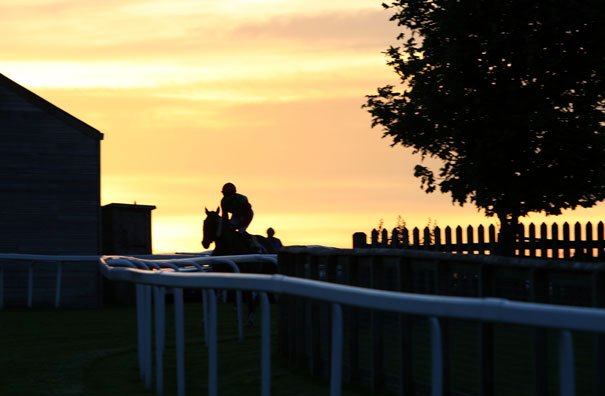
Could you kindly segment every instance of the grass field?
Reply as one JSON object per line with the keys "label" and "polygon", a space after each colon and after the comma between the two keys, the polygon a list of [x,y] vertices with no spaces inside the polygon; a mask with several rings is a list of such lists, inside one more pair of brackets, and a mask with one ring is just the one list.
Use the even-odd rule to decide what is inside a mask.
{"label": "grass field", "polygon": [[[110,306],[97,310],[0,310],[0,395],[89,395],[93,396],[154,395],[154,391],[145,390],[140,380],[137,364],[135,306]],[[260,395],[260,332],[258,328],[247,330],[244,342],[238,342],[234,308],[231,304],[219,305],[219,395]],[[202,342],[201,306],[197,304],[186,304],[186,366],[187,394],[207,395],[207,367],[206,350]],[[306,396],[329,394],[328,383],[285,369],[274,353],[272,376],[272,395]],[[174,341],[171,305],[168,305],[165,361],[166,395],[176,394]],[[362,395],[345,389],[344,395]],[[273,330],[272,338],[274,345],[278,335]]]}
{"label": "grass field", "polygon": [[[155,395],[155,391],[145,389],[140,381],[137,363],[135,306],[109,306],[99,310],[0,310],[0,395],[20,396],[63,395],[117,396],[126,395]],[[258,328],[247,329],[244,343],[238,342],[234,307],[230,304],[219,304],[219,395],[260,395],[260,332]],[[498,326],[496,332],[495,352],[499,357],[496,363],[496,396],[532,396],[532,346],[527,329]],[[202,341],[201,304],[190,303],[185,305],[186,329],[186,369],[187,395],[207,395],[207,355]],[[476,337],[470,323],[459,323],[450,328],[452,336],[452,386],[463,394],[477,394],[478,357],[474,348]],[[304,396],[327,395],[330,387],[326,382],[303,373],[290,371],[277,356],[276,312],[273,312],[272,395]],[[586,334],[575,334],[577,389],[577,395],[593,395],[594,369],[592,359],[592,337]],[[175,360],[172,306],[168,304],[165,360],[166,395],[175,395]],[[427,326],[415,326],[415,376],[417,381],[427,381],[429,374]],[[551,334],[549,368],[552,394],[556,394],[557,385],[555,337]],[[397,351],[397,342],[386,340],[390,346],[384,358],[389,358],[391,350]],[[343,394],[351,396],[366,394],[360,391],[345,388]],[[397,369],[399,362],[386,363],[386,369]],[[368,365],[369,357],[361,363]]]}

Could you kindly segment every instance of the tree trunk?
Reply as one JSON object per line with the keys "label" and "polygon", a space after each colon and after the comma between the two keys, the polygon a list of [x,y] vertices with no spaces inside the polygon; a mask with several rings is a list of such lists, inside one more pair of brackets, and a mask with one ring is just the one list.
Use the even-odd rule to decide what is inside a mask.
{"label": "tree trunk", "polygon": [[498,217],[500,221],[500,227],[497,250],[495,253],[502,256],[515,256],[515,244],[518,231],[518,224],[519,217],[517,214],[503,213],[498,213]]}

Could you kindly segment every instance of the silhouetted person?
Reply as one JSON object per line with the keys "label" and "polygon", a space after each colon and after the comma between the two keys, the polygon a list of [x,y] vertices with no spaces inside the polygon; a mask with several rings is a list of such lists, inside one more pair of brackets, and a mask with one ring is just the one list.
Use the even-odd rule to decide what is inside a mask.
{"label": "silhouetted person", "polygon": [[267,229],[267,239],[270,244],[276,253],[277,252],[284,246],[279,238],[274,237],[275,233],[274,229],[270,227],[270,228]]}
{"label": "silhouetted person", "polygon": [[221,201],[222,217],[235,229],[241,233],[244,234],[252,220],[254,215],[251,205],[245,195],[237,193],[236,186],[232,183],[226,183],[222,189],[223,197]]}

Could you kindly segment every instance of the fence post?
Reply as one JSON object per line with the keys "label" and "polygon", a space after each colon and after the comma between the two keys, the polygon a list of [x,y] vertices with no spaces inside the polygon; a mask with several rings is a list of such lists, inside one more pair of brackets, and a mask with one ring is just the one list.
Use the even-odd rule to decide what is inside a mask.
{"label": "fence post", "polygon": [[[443,363],[442,364],[442,382],[444,394],[449,394],[450,390],[450,332],[449,325],[451,321],[445,318],[440,318],[441,326],[441,342]],[[437,293],[435,294],[446,296],[451,295],[451,290],[450,285],[452,276],[450,262],[446,261],[440,262],[438,261],[435,263],[437,271]],[[457,227],[457,234],[459,229],[462,233],[461,227]],[[458,244],[459,247],[463,245]]]}
{"label": "fence post", "polygon": [[420,247],[420,240],[419,231],[418,227],[414,227],[413,231],[412,229],[413,239],[413,248],[415,249],[419,249]]}
{"label": "fence post", "polygon": [[602,221],[599,221],[599,224],[597,224],[597,257],[600,259],[605,259],[605,226]]}
{"label": "fence post", "polygon": [[135,288],[136,292],[136,305],[137,327],[137,345],[138,355],[139,371],[140,379],[144,382],[146,381],[145,362],[146,355],[145,352],[144,326],[146,325],[145,321],[144,306],[144,296],[143,285],[136,284]]}
{"label": "fence post", "polygon": [[259,295],[262,315],[261,322],[262,323],[261,328],[262,333],[261,338],[261,396],[270,396],[271,390],[271,331],[270,322],[271,324],[269,299],[266,292],[261,292]]}
{"label": "fence post", "polygon": [[461,226],[457,226],[455,230],[456,238],[456,252],[461,255],[464,251],[463,241],[462,236],[462,230]]}
{"label": "fence post", "polygon": [[[288,363],[291,358],[289,345],[292,337],[288,329],[295,328],[292,318],[295,308],[294,301],[294,297],[287,295],[281,295],[278,306],[279,314],[279,323],[278,340],[280,347],[280,354]],[[282,250],[278,255],[278,260],[280,264],[278,267],[278,274],[289,276],[294,276],[293,267],[292,254]]]}
{"label": "fence post", "polygon": [[473,228],[470,224],[467,228],[466,232],[467,236],[468,254],[473,254],[475,253],[474,238]]}
{"label": "fence post", "polygon": [[62,290],[62,274],[63,262],[59,260],[58,262],[57,260],[57,269],[55,283],[55,308],[59,308],[60,306]]}
{"label": "fence post", "polygon": [[564,257],[565,259],[569,259],[571,255],[570,250],[571,239],[570,236],[570,227],[569,225],[566,221],[563,225],[563,245]]}
{"label": "fence post", "polygon": [[208,289],[209,313],[209,325],[208,348],[208,392],[209,396],[218,396],[218,355],[217,320],[217,310],[215,289]]}
{"label": "fence post", "polygon": [[589,220],[585,226],[585,238],[584,247],[586,255],[587,258],[591,258],[595,257],[594,253],[593,244],[593,229],[592,224]]}
{"label": "fence post", "polygon": [[441,319],[434,317],[430,317],[429,320],[431,339],[431,396],[440,396],[445,394],[449,394],[448,377],[447,373],[448,357],[443,353],[446,349],[443,330],[440,325]]}
{"label": "fence post", "polygon": [[[293,368],[298,369],[302,368],[304,364],[305,352],[306,331],[297,331],[292,338],[292,358]],[[298,297],[294,297],[295,305],[294,324],[296,329],[306,329],[306,324],[305,320],[306,308],[305,299]],[[296,277],[307,278],[306,262],[307,254],[296,254],[294,264]]]}
{"label": "fence post", "polygon": [[394,228],[392,231],[391,247],[395,248],[399,248],[401,244],[400,241],[400,237],[399,232],[397,228]]}
{"label": "fence post", "polygon": [[[371,322],[372,358],[371,386],[374,393],[378,393],[384,390],[384,331],[384,315],[381,311],[373,310],[370,313]],[[372,260],[370,269],[371,277],[371,289],[384,290],[384,272],[384,263],[382,257],[376,257]]]}
{"label": "fence post", "polygon": [[[320,318],[318,321],[319,326],[319,340],[320,346],[327,342],[327,350],[333,350],[332,339],[330,330],[333,326],[332,321],[332,303],[324,302],[320,302],[318,307]],[[336,255],[326,255],[322,261],[318,262],[321,271],[321,263],[323,266],[325,273],[324,281],[332,283],[338,283],[338,273],[337,269],[338,261]],[[320,352],[320,357],[322,366],[322,374],[329,375],[330,371],[331,361],[329,355],[325,356],[324,352]],[[328,322],[328,326],[324,325]]]}
{"label": "fence post", "polygon": [[571,332],[568,330],[560,330],[558,333],[559,367],[559,386],[560,394],[563,395],[575,396],[575,372],[573,340]]}
{"label": "fence post", "polygon": [[525,226],[521,223],[519,223],[518,226],[517,236],[518,240],[517,239],[516,244],[518,251],[517,255],[520,257],[524,257],[526,256],[525,249],[526,245],[525,238]]}
{"label": "fence post", "polygon": [[493,255],[497,249],[497,242],[496,231],[495,227],[492,223],[488,228],[489,243],[489,247],[490,253],[491,254]]}
{"label": "fence post", "polygon": [[[321,308],[320,304],[325,304],[322,302],[306,299],[304,302],[305,308],[305,327],[307,335],[305,340],[307,347],[305,348],[308,355],[308,369],[312,376],[321,376],[323,368],[323,362],[321,352],[321,331],[320,326],[324,324],[321,312]],[[314,256],[307,256],[310,268],[310,276],[307,278],[314,280],[320,280],[320,270],[318,257]]]}
{"label": "fence post", "polygon": [[423,233],[423,241],[424,249],[429,250],[430,250],[431,244],[431,234],[430,229],[428,226],[424,228]]}
{"label": "fence post", "polygon": [[[348,323],[349,331],[348,348],[349,346],[349,365],[350,381],[354,386],[359,386],[360,382],[359,357],[359,308],[350,306],[352,307],[346,307],[349,313]],[[345,272],[345,282],[349,285],[357,285],[359,281],[359,260],[357,255],[351,255],[344,268]]]}
{"label": "fence post", "polygon": [[0,261],[0,310],[4,310],[4,263]]}
{"label": "fence post", "polygon": [[409,231],[405,226],[402,231],[401,242],[403,247],[405,248],[409,247]]}
{"label": "fence post", "polygon": [[483,225],[479,225],[477,229],[478,249],[478,253],[482,255],[484,255],[486,250],[485,239],[485,229]]}
{"label": "fence post", "polygon": [[605,257],[605,226],[604,224],[601,220],[597,225],[597,246],[598,252],[597,256],[601,259]]}
{"label": "fence post", "polygon": [[445,231],[445,250],[447,253],[451,253],[452,251],[452,231],[450,226],[446,226]]}
{"label": "fence post", "polygon": [[164,367],[163,362],[164,358],[165,336],[165,292],[163,287],[159,286],[154,286],[153,289],[154,312],[155,322],[155,341],[156,383],[156,395],[163,395],[164,391]]}
{"label": "fence post", "polygon": [[[605,334],[597,334],[593,336],[593,343],[595,352],[594,357],[594,363],[595,381],[594,385],[595,395],[605,395],[605,376],[601,374],[605,373]],[[592,306],[596,308],[605,308],[605,272],[601,270],[596,270],[592,276]]]}
{"label": "fence post", "polygon": [[353,234],[353,248],[366,248],[367,246],[367,235],[363,232],[357,232]]}
{"label": "fence post", "polygon": [[541,258],[548,258],[548,249],[550,244],[548,239],[547,232],[547,226],[543,221],[540,226],[540,244],[539,244],[541,248]]}
{"label": "fence post", "polygon": [[581,224],[577,221],[574,226],[574,241],[573,245],[574,247],[574,258],[582,260],[582,259],[584,255],[584,250],[582,244],[582,237]]}
{"label": "fence post", "polygon": [[152,286],[143,286],[144,302],[144,315],[145,315],[143,328],[145,349],[145,367],[144,369],[146,374],[144,382],[147,389],[151,391],[152,381],[152,360],[153,362],[152,353]]}
{"label": "fence post", "polygon": [[381,233],[381,246],[384,248],[388,247],[388,242],[389,240],[388,235],[388,231],[385,229],[383,229]]}
{"label": "fence post", "polygon": [[551,227],[552,250],[552,254],[554,259],[559,259],[559,249],[560,245],[559,240],[559,227],[557,223],[553,223]]}
{"label": "fence post", "polygon": [[32,308],[33,302],[33,270],[34,262],[32,261],[33,262],[29,262],[28,269],[28,280],[27,285],[28,283],[27,292],[27,306],[28,308]]}
{"label": "fence post", "polygon": [[529,257],[535,258],[537,254],[536,253],[536,228],[534,223],[530,223],[528,227],[528,239]]}
{"label": "fence post", "polygon": [[[480,362],[480,377],[481,379],[479,396],[492,396],[494,393],[494,328],[492,323],[484,322],[480,322],[479,327],[480,336],[479,337]],[[493,296],[494,292],[494,273],[493,268],[490,264],[481,263],[479,270],[479,297],[483,298]]]}
{"label": "fence post", "polygon": [[[413,319],[410,315],[401,314],[399,317],[399,332],[401,349],[400,352],[400,395],[409,396],[414,395],[413,358],[413,342],[412,333]],[[409,259],[401,257],[400,261],[398,273],[399,277],[398,288],[400,292],[413,292],[413,275],[412,264]]]}
{"label": "fence post", "polygon": [[433,231],[434,235],[434,250],[439,251],[443,251],[442,246],[441,233],[441,229],[437,226],[435,226]]}
{"label": "fence post", "polygon": [[[331,364],[330,379],[330,396],[341,396],[342,378],[342,365],[343,343],[343,322],[342,307],[338,304],[332,302],[331,325],[331,356],[330,360]],[[265,395],[269,395],[268,391]]]}
{"label": "fence post", "polygon": [[378,246],[378,240],[379,234],[378,230],[374,229],[371,232],[371,246],[374,247]]}
{"label": "fence post", "polygon": [[[548,332],[542,328],[534,328],[533,333],[535,381],[535,395],[546,395],[548,391]],[[546,270],[541,268],[531,268],[529,273],[530,277],[530,301],[538,303],[548,303],[548,274]]]}

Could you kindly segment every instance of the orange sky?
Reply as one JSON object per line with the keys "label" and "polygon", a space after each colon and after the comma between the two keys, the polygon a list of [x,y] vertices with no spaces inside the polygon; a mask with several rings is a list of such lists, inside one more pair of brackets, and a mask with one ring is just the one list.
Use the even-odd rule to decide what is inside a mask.
{"label": "orange sky", "polygon": [[[391,148],[379,129],[371,130],[369,114],[361,108],[366,94],[374,93],[377,87],[394,82],[394,74],[385,64],[383,52],[393,41],[398,31],[378,1],[356,0],[93,0],[2,0],[0,7],[0,72],[105,133],[102,149],[102,203],[121,202],[157,205],[153,214],[154,252],[199,251],[204,207],[217,208],[221,197],[220,188],[225,181],[232,181],[252,202],[256,215],[249,230],[260,235],[271,225],[285,244],[306,244],[350,247],[352,232],[372,229],[381,218],[390,229],[400,214],[409,225],[425,226],[430,218],[439,225],[492,224],[472,207],[454,207],[447,196],[423,193],[411,173],[418,159],[402,148]],[[605,204],[595,208],[566,214],[563,218],[546,218],[546,222],[605,219]],[[531,219],[544,221],[540,215]]]}

